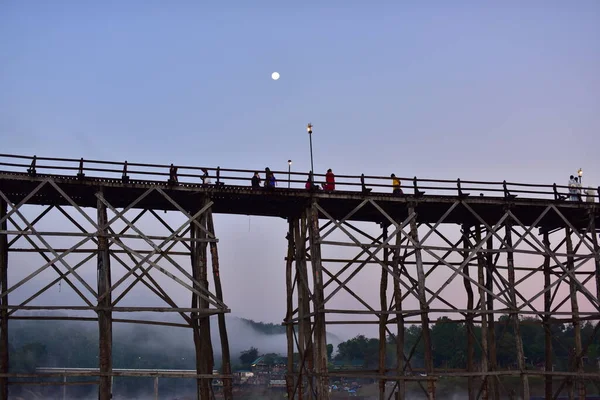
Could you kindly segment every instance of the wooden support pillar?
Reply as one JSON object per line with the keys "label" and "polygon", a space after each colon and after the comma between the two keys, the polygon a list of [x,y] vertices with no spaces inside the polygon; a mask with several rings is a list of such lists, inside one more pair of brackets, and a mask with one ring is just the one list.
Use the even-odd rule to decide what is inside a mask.
{"label": "wooden support pillar", "polygon": [[[571,309],[574,331],[574,340],[575,348],[572,350],[573,354],[572,367],[573,372],[577,372],[579,374],[583,374],[582,351],[581,326],[577,296],[577,278],[568,277],[569,281]],[[574,273],[574,253],[571,236],[571,230],[567,227],[565,229],[567,253],[567,270]],[[585,381],[579,378],[575,378],[579,400],[585,400]],[[570,382],[569,396],[571,397],[573,392],[573,384]]]}
{"label": "wooden support pillar", "polygon": [[[221,373],[232,377],[229,343],[225,317],[224,313],[217,314],[222,356],[222,364]],[[223,295],[222,286],[220,278],[220,268],[217,242],[211,241],[209,245],[211,254],[211,260],[213,272],[213,276],[215,287],[215,295],[222,303]],[[224,400],[233,400],[233,383],[231,378],[227,379],[223,379],[223,396]],[[216,238],[213,215],[211,210],[207,210],[207,225],[208,231]]]}
{"label": "wooden support pillar", "polygon": [[157,377],[155,377],[154,380],[154,399],[157,400],[159,399],[159,381],[158,383],[159,378]]}
{"label": "wooden support pillar", "polygon": [[[9,354],[8,331],[8,310],[4,308],[0,312],[0,373],[4,374],[9,372]],[[0,292],[5,293],[8,289],[8,243],[6,231],[7,231],[7,222],[5,219],[0,225],[0,231],[4,231],[0,235]],[[8,400],[8,378],[2,377],[0,380],[0,400]],[[0,199],[0,219],[4,218],[7,213],[7,203],[2,199]],[[8,307],[8,295],[6,294],[0,298],[0,305],[3,307]]]}
{"label": "wooden support pillar", "polygon": [[[386,329],[388,314],[386,313],[379,314],[379,374],[382,376],[386,375],[386,346],[387,342],[386,337]],[[387,298],[388,274],[386,269],[382,267],[381,270],[380,295],[380,306],[382,311],[388,311]],[[384,400],[385,398],[386,379],[379,379],[379,399]],[[389,265],[389,248],[386,246],[383,250],[383,261],[385,265]],[[388,230],[387,226],[383,226],[383,241],[386,241],[388,237]]]}
{"label": "wooden support pillar", "polygon": [[[433,372],[433,355],[431,342],[429,316],[426,296],[425,275],[420,245],[418,245],[419,240],[417,222],[416,216],[410,220],[410,233],[411,237],[415,243],[415,254],[417,274],[418,284],[418,295],[420,306],[421,314],[422,336],[424,344],[425,361],[425,369],[428,377],[427,384],[428,399],[431,400],[435,399],[435,381],[430,378]],[[414,205],[410,204],[408,214],[410,215],[415,213]]]}
{"label": "wooden support pillar", "polygon": [[[544,312],[546,313],[543,318],[543,323],[545,334],[545,372],[552,372],[553,368],[553,356],[552,341],[551,318],[550,314],[552,302],[552,292],[549,290],[544,293]],[[551,249],[550,248],[549,233],[545,230],[543,233],[543,241],[544,249],[546,253],[544,259],[544,287],[546,288],[550,287],[551,283],[550,253]],[[553,399],[553,379],[552,375],[545,375],[545,398],[549,399]]]}
{"label": "wooden support pillar", "polygon": [[[196,355],[196,369],[198,374],[212,374],[214,362],[210,332],[210,322],[209,317],[198,312],[192,312],[192,321],[193,333]],[[194,289],[204,293],[208,291],[208,283],[206,241],[191,240],[191,253],[192,275],[196,282],[194,282]],[[199,400],[209,400],[211,391],[211,381],[208,379],[199,379],[197,381],[197,395]],[[207,300],[202,298],[196,294],[192,292],[192,302],[191,307],[203,310],[208,309],[209,305]],[[206,238],[206,232],[192,221],[191,226],[190,235],[192,239],[201,239]],[[200,226],[206,227],[206,212],[199,217]]]}
{"label": "wooden support pillar", "polygon": [[300,365],[297,386],[298,399],[303,399],[308,381],[306,371],[312,371],[311,334],[310,313],[310,300],[308,286],[308,281],[306,245],[306,236],[307,228],[306,213],[303,213],[299,222],[295,228],[294,234],[296,254],[295,258],[296,266],[298,301],[298,341],[299,363]]}
{"label": "wooden support pillar", "polygon": [[[111,293],[107,293],[112,285],[111,278],[110,255],[108,237],[108,221],[106,205],[101,200],[103,192],[99,192],[99,198],[97,202],[97,220],[99,228],[98,235],[97,279],[98,296],[107,295],[98,302],[98,307],[110,308],[112,304],[112,297]],[[112,373],[112,310],[98,310],[99,336],[99,369],[101,373]],[[107,400],[112,399],[111,376],[99,376],[99,400]]]}
{"label": "wooden support pillar", "polygon": [[[474,333],[473,320],[474,316],[472,311],[467,311],[466,316],[467,344],[467,372],[474,372]],[[469,277],[469,267],[467,262],[463,269],[464,276],[463,279],[464,286],[467,294],[467,310],[473,310],[474,304],[474,296],[472,286],[470,280],[466,278]],[[470,242],[469,238],[470,226],[463,224],[462,227],[463,253],[463,261],[466,261],[469,255]],[[474,378],[472,376],[468,376],[468,396],[469,400],[474,400],[475,398]]]}
{"label": "wooden support pillar", "polygon": [[[481,362],[481,372],[485,374],[488,372],[488,357],[489,353],[488,346],[488,335],[487,312],[486,294],[484,290],[485,284],[484,275],[485,277],[485,262],[482,252],[477,253],[478,276],[479,292],[479,302],[481,313],[481,345],[482,349]],[[490,379],[488,375],[484,375],[482,378],[480,391],[482,400],[488,400],[488,383]],[[482,241],[481,229],[480,225],[475,225],[475,244],[477,245]]]}
{"label": "wooden support pillar", "polygon": [[299,223],[297,219],[288,219],[288,248],[286,264],[286,317],[287,357],[287,362],[286,385],[288,399],[292,399],[295,387],[294,372],[294,324],[292,323],[294,306],[293,299],[293,290],[294,286],[293,273],[293,264],[295,256],[295,249],[294,232]]}
{"label": "wooden support pillar", "polygon": [[[495,269],[492,252],[494,243],[493,236],[490,236],[487,241],[486,248],[487,248],[486,259],[486,289],[489,291],[487,295],[488,325],[488,356],[489,364],[488,364],[490,372],[493,372],[497,370],[497,353],[496,342],[494,308],[494,298],[492,293],[494,293],[494,288],[493,273]],[[494,400],[499,400],[500,398],[498,377],[493,376],[488,380],[490,396]]]}
{"label": "wooden support pillar", "polygon": [[596,217],[596,213],[594,209],[590,208],[589,212],[590,220],[590,233],[592,241],[594,252],[595,269],[596,293],[597,299],[600,300],[600,249],[597,236],[595,219]]}
{"label": "wooden support pillar", "polygon": [[523,343],[520,331],[520,322],[517,311],[517,305],[515,283],[514,248],[513,248],[511,223],[508,219],[505,223],[505,239],[507,247],[507,260],[509,293],[511,309],[510,319],[512,320],[515,338],[517,355],[517,364],[521,374],[521,395],[523,399],[529,399],[530,397],[529,383],[528,376],[524,373],[526,369]]}
{"label": "wooden support pillar", "polygon": [[322,267],[318,209],[316,200],[313,201],[310,211],[309,230],[311,254],[311,262],[313,275],[314,335],[314,340],[313,345],[314,355],[315,371],[317,375],[316,384],[317,399],[329,400],[329,387],[327,353],[326,328],[325,314],[323,271]]}
{"label": "wooden support pillar", "polygon": [[[396,372],[397,376],[403,376],[404,374],[404,320],[404,316],[402,313],[402,293],[400,284],[397,279],[393,279],[394,305],[396,313],[396,351],[397,367]],[[402,237],[400,233],[397,233],[396,237],[394,253],[392,261],[392,268],[395,276],[401,277],[399,266],[400,258],[400,246],[402,242]],[[397,380],[398,390],[397,400],[405,400],[406,392],[406,387],[405,380]]]}

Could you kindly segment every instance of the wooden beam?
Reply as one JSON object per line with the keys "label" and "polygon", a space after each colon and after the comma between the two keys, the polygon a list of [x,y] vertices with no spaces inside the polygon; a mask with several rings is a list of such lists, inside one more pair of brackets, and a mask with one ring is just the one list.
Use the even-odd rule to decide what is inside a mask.
{"label": "wooden beam", "polygon": [[[4,293],[0,298],[0,304],[3,308],[0,311],[0,373],[4,374],[8,373],[9,367],[8,314],[8,309],[4,308],[8,306],[8,241],[7,234],[3,232],[0,235],[0,293]],[[0,199],[0,231],[7,231],[7,204],[4,200]],[[0,400],[8,400],[8,379],[5,377],[0,377]]]}
{"label": "wooden beam", "polygon": [[[467,347],[467,372],[474,372],[474,354],[475,342],[473,322],[474,317],[473,312],[467,312],[466,315]],[[470,280],[469,267],[465,264],[463,268],[463,282],[467,295],[467,310],[473,310],[474,302],[474,295]],[[463,261],[468,261],[471,250],[470,242],[469,238],[470,226],[464,223],[462,226],[463,250]],[[475,394],[474,381],[473,377],[467,377],[468,383],[467,387],[469,400],[475,400]],[[482,247],[484,242],[479,241],[476,245],[477,248]],[[478,290],[483,291],[484,286],[481,285]]]}
{"label": "wooden beam", "polygon": [[505,232],[506,230],[505,242],[507,249],[508,282],[510,290],[509,291],[511,310],[510,318],[512,321],[515,338],[517,355],[517,363],[518,367],[521,372],[521,394],[523,399],[529,399],[530,397],[529,383],[528,376],[523,373],[526,369],[523,343],[520,331],[520,323],[517,312],[517,307],[515,281],[514,261],[511,223],[511,219],[507,219],[505,222]]}
{"label": "wooden beam", "polygon": [[[574,339],[574,349],[570,349],[569,354],[571,354],[571,368],[579,374],[583,374],[582,352],[581,327],[581,323],[579,319],[579,307],[577,298],[578,284],[573,278],[569,278],[569,289],[571,305],[571,310],[573,317]],[[585,381],[582,379],[575,378],[575,382],[569,379],[568,384],[569,395],[571,398],[577,385],[578,400],[585,400]],[[573,258],[574,254],[570,228],[565,228],[567,253],[570,254],[567,258],[567,269],[572,272],[575,268]]]}
{"label": "wooden beam", "polygon": [[293,273],[293,265],[295,253],[294,231],[299,222],[295,217],[288,220],[288,232],[287,236],[288,246],[286,261],[286,315],[285,319],[286,323],[287,351],[286,389],[288,398],[292,400],[295,385],[294,378],[294,325],[291,321],[293,317],[293,296],[294,292]]}
{"label": "wooden beam", "polygon": [[[545,371],[549,372],[553,371],[553,362],[552,333],[552,328],[550,312],[552,304],[552,298],[551,291],[546,291],[544,294],[544,310],[547,314],[542,317],[544,323],[545,339]],[[549,254],[546,253],[544,257],[544,287],[550,287],[551,281],[550,258]],[[553,375],[546,375],[545,378],[544,390],[546,399],[551,399],[553,396]],[[550,250],[550,242],[548,232],[543,232],[543,244],[547,252]]]}
{"label": "wooden beam", "polygon": [[[225,317],[224,313],[218,313],[217,318],[220,338],[222,359],[222,366],[221,374],[230,376],[232,373],[230,355],[230,351],[227,331]],[[213,272],[213,279],[215,286],[215,294],[218,300],[223,302],[223,294],[220,273],[220,267],[218,250],[216,241],[211,241],[209,245],[211,256],[211,260]],[[229,378],[223,381],[223,394],[224,400],[233,400],[233,393],[232,382]],[[208,234],[216,238],[215,228],[212,211],[209,209],[207,212],[207,230]]]}
{"label": "wooden beam", "polygon": [[[481,312],[481,347],[482,351],[481,358],[481,371],[485,373],[489,372],[489,354],[488,331],[489,327],[488,322],[489,316],[487,313],[487,304],[483,287],[485,287],[485,266],[484,254],[481,252],[477,252],[477,260],[478,266],[477,271],[479,287],[479,305]],[[480,392],[482,400],[488,400],[488,386],[489,376],[485,375],[481,382]],[[480,225],[475,225],[475,239],[478,244],[482,240],[481,227]]]}
{"label": "wooden beam", "polygon": [[[421,308],[421,319],[422,335],[424,343],[425,359],[425,368],[428,375],[433,374],[433,354],[431,342],[429,322],[428,308],[426,296],[426,289],[425,274],[422,262],[421,248],[415,246],[415,254],[417,271],[419,303]],[[419,243],[419,237],[417,227],[416,217],[410,220],[410,236],[415,243]],[[427,390],[429,400],[435,400],[435,381],[429,379]],[[417,214],[412,203],[409,207],[409,215]]]}
{"label": "wooden beam", "polygon": [[[99,355],[98,359],[100,372],[110,374],[112,371],[112,312],[110,309],[112,301],[112,297],[109,289],[111,286],[111,272],[109,246],[108,242],[107,233],[108,225],[107,208],[101,200],[102,196],[102,191],[97,193],[98,197],[97,206],[98,236],[97,240],[98,244],[98,254],[97,258],[98,270],[97,276],[98,302],[98,307],[109,308],[97,312],[98,317],[99,335]],[[112,392],[110,376],[102,376],[99,380],[99,400],[108,400],[112,399]],[[105,296],[100,300],[101,294]]]}
{"label": "wooden beam", "polygon": [[313,342],[315,370],[316,374],[322,374],[317,379],[316,390],[317,398],[326,400],[330,398],[329,389],[329,380],[327,376],[328,369],[326,331],[326,325],[324,309],[324,293],[323,270],[321,259],[321,249],[319,227],[319,212],[317,206],[316,200],[314,200],[309,210],[309,234],[311,253],[311,263],[313,275],[313,295],[314,293],[313,305],[315,313],[314,320],[314,342]]}

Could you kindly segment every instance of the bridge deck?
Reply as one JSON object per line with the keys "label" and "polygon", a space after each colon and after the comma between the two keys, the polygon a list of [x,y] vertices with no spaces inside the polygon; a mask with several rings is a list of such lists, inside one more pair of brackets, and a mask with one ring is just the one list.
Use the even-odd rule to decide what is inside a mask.
{"label": "bridge deck", "polygon": [[[336,219],[342,219],[366,199],[371,199],[393,218],[400,220],[406,218],[411,203],[417,208],[419,222],[435,223],[445,214],[453,203],[460,200],[467,204],[487,223],[494,224],[500,219],[506,208],[510,207],[517,218],[526,226],[533,224],[547,207],[554,205],[575,227],[582,228],[588,227],[590,210],[596,214],[596,226],[600,226],[599,203],[575,202],[534,198],[513,198],[482,196],[471,196],[460,198],[456,196],[432,195],[417,196],[409,195],[399,196],[377,192],[366,194],[355,191],[312,192],[302,189],[277,188],[273,190],[260,189],[254,190],[247,186],[186,184],[170,185],[163,181],[130,180],[126,183],[119,179],[94,178],[88,177],[80,179],[71,176],[51,175],[41,175],[31,176],[25,173],[9,172],[0,172],[0,189],[14,203],[20,202],[47,178],[51,178],[81,207],[96,207],[97,201],[95,194],[99,187],[103,188],[105,197],[115,208],[125,208],[149,189],[161,189],[188,211],[198,209],[202,196],[207,195],[214,201],[213,213],[279,217],[285,218],[299,215],[314,196],[321,206]],[[41,205],[69,205],[68,201],[50,184],[46,183],[27,203]],[[138,209],[175,210],[174,206],[157,190],[153,190],[133,207]],[[354,221],[386,222],[385,218],[372,204],[366,204],[348,219]],[[464,207],[457,207],[445,218],[444,223],[478,223],[476,217]],[[556,212],[550,211],[536,226],[541,228],[552,229],[566,226],[566,222]]]}

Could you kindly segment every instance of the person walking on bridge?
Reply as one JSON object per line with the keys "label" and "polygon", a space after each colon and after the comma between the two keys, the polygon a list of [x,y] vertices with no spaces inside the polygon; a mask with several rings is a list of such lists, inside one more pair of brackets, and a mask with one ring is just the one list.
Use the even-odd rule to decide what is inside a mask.
{"label": "person walking on bridge", "polygon": [[328,169],[325,177],[327,182],[323,184],[323,189],[326,191],[331,191],[335,190],[335,177],[332,171],[332,169]]}
{"label": "person walking on bridge", "polygon": [[264,184],[265,188],[272,189],[274,189],[276,185],[276,179],[272,171],[268,168],[269,167],[265,168],[265,180]]}
{"label": "person walking on bridge", "polygon": [[252,189],[259,189],[260,187],[261,179],[259,175],[258,171],[256,171],[251,179],[251,183]]}
{"label": "person walking on bridge", "polygon": [[396,177],[394,173],[391,174],[392,182],[393,194],[398,195],[403,195],[403,192],[401,188],[401,184],[400,179]]}

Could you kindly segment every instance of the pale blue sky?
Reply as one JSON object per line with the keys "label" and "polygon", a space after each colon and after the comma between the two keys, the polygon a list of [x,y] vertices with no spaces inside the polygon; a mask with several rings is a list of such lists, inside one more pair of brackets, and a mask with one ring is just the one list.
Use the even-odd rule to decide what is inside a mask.
{"label": "pale blue sky", "polygon": [[[319,173],[331,168],[339,174],[367,174],[499,180],[563,184],[580,166],[585,170],[584,184],[600,184],[598,153],[600,122],[600,1],[432,1],[428,2],[306,1],[296,3],[264,0],[219,2],[179,1],[4,1],[0,5],[0,125],[1,153],[189,164],[251,169],[287,169],[287,159],[294,159],[294,170],[308,171],[310,161],[305,123],[314,123],[315,168]],[[261,239],[270,234],[277,250],[265,264],[278,285],[277,295],[283,295],[284,224],[278,222],[276,231],[254,218],[253,232],[240,232],[234,220],[226,220],[221,231],[252,248],[260,247]],[[285,307],[266,298],[249,301],[237,296],[231,307],[252,318],[280,321]],[[279,82],[269,79],[273,70],[282,74]],[[252,234],[264,229],[261,237]]]}

